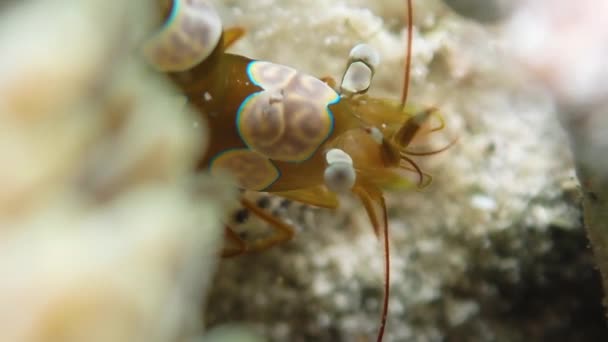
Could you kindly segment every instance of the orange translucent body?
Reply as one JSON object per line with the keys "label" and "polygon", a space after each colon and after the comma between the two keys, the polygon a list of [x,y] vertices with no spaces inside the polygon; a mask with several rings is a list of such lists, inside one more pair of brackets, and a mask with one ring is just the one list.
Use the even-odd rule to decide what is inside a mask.
{"label": "orange translucent body", "polygon": [[[324,173],[327,167],[326,154],[330,149],[340,149],[350,156],[357,178],[351,190],[362,202],[376,233],[383,238],[385,257],[385,294],[378,340],[382,340],[388,307],[389,279],[389,250],[387,212],[383,192],[390,189],[405,189],[428,184],[425,180],[426,175],[408,156],[422,156],[440,152],[415,153],[407,149],[416,136],[443,128],[443,121],[434,108],[419,110],[405,105],[409,75],[412,24],[411,1],[407,1],[408,7],[408,48],[404,89],[401,101],[374,98],[366,95],[341,96],[328,85],[310,76],[301,74],[290,68],[266,62],[257,62],[245,57],[225,52],[225,48],[239,38],[238,30],[227,30],[208,57],[188,70],[169,73],[171,78],[210,127],[210,146],[200,158],[199,170],[225,171],[233,174],[243,189],[268,192],[313,205],[330,208],[338,207],[338,197],[325,186]],[[228,255],[261,250],[290,239],[294,230],[242,197],[241,204],[250,211],[276,228],[278,236],[252,245],[247,245],[227,226],[226,237],[236,242],[236,251],[224,252]],[[438,128],[429,127],[427,120],[434,115],[442,122]],[[171,1],[162,0],[165,19],[170,15]],[[417,184],[404,175],[404,171],[417,173],[420,178]],[[196,6],[196,1],[188,1],[189,5]]]}

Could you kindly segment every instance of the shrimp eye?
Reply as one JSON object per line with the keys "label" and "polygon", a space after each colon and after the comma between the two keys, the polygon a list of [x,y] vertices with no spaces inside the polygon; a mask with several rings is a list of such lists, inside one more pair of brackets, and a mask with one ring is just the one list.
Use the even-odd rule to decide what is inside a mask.
{"label": "shrimp eye", "polygon": [[329,190],[335,193],[345,193],[351,190],[355,183],[356,175],[351,157],[346,153],[339,149],[330,149],[326,155],[326,160],[328,164],[325,170],[324,175],[325,184]]}
{"label": "shrimp eye", "polygon": [[366,44],[359,44],[352,48],[349,54],[349,60],[352,62],[361,61],[370,68],[372,72],[373,72],[380,62],[380,58],[378,52],[370,46]]}
{"label": "shrimp eye", "polygon": [[350,53],[346,69],[343,75],[340,87],[341,92],[346,95],[361,94],[365,93],[369,89],[375,69],[379,63],[379,55],[371,46],[364,44],[359,44],[352,49]]}

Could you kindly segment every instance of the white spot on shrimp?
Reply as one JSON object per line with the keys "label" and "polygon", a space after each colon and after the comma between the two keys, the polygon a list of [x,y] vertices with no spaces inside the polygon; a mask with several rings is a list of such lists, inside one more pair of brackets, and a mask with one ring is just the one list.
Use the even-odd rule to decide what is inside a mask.
{"label": "white spot on shrimp", "polygon": [[382,144],[383,140],[383,136],[381,132],[378,128],[374,127],[372,127],[369,132],[370,132],[370,135],[375,142],[379,144]]}
{"label": "white spot on shrimp", "polygon": [[209,92],[205,92],[203,95],[204,100],[208,102],[212,100],[212,97],[210,93]]}

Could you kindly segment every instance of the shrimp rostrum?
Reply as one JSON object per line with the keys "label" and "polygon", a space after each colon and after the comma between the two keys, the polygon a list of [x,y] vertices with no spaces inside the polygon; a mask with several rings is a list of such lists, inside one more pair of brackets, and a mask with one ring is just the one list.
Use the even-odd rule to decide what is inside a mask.
{"label": "shrimp rostrum", "polygon": [[[244,33],[240,28],[223,29],[218,15],[207,0],[161,0],[163,27],[144,45],[144,55],[153,67],[167,74],[209,124],[211,137],[209,147],[200,160],[199,168],[214,173],[230,173],[240,189],[268,192],[293,200],[320,207],[337,208],[340,194],[352,193],[361,200],[377,236],[382,237],[385,255],[385,296],[378,340],[382,339],[387,314],[389,282],[389,249],[387,211],[384,195],[385,190],[423,187],[429,183],[430,176],[421,170],[410,157],[433,154],[440,151],[421,153],[407,150],[415,137],[441,129],[444,122],[435,108],[416,110],[406,104],[410,60],[412,23],[411,4],[408,0],[408,39],[404,88],[401,101],[374,98],[366,94],[379,60],[377,53],[369,45],[359,44],[352,49],[339,85],[331,79],[319,79],[286,66],[227,53],[226,49]],[[295,230],[243,197],[240,201],[244,207],[274,228],[275,232],[271,237],[247,244],[227,226],[226,235],[231,242],[222,253],[227,256],[263,250],[292,238]],[[426,122],[434,116],[441,125],[433,128]],[[418,175],[416,181],[404,173],[413,172]]]}

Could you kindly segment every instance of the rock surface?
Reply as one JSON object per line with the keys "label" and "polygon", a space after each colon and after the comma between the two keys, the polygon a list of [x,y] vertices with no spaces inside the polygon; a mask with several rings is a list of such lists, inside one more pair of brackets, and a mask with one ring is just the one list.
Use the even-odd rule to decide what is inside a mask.
{"label": "rock surface", "polygon": [[[563,341],[596,340],[608,337],[602,312],[600,284],[581,223],[580,195],[565,137],[556,119],[554,102],[543,88],[534,86],[526,72],[511,59],[500,29],[463,18],[439,1],[416,2],[411,102],[440,107],[449,126],[420,149],[439,148],[458,135],[458,144],[444,153],[418,160],[434,177],[433,186],[422,192],[397,193],[389,195],[392,259],[390,308],[385,341],[503,341],[559,339]],[[302,229],[293,241],[264,253],[222,261],[205,311],[210,326],[239,322],[252,327],[272,341],[355,341],[376,338],[382,294],[382,250],[361,207],[349,200],[337,213],[318,213],[315,224],[300,223]],[[371,94],[399,99],[405,48],[405,1],[255,1],[227,1],[222,12],[225,22],[246,27],[247,35],[233,50],[250,57],[286,64],[318,76],[330,75],[339,80],[350,48],[363,40],[378,49],[382,60],[371,88]]]}

